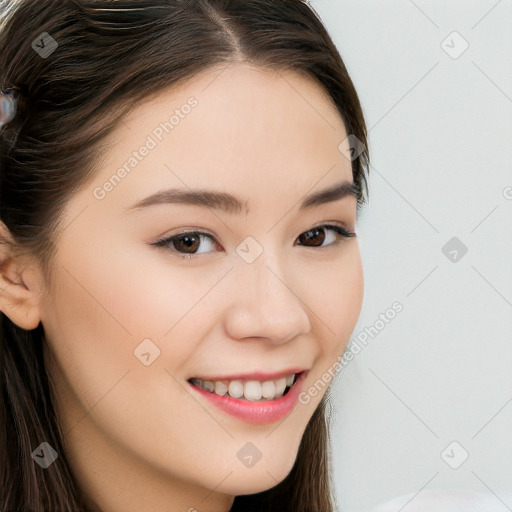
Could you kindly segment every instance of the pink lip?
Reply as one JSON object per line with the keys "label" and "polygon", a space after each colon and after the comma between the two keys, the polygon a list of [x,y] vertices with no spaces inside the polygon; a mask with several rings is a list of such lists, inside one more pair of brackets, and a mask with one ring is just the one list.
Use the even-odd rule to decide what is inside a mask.
{"label": "pink lip", "polygon": [[194,377],[203,381],[219,381],[246,380],[257,380],[263,382],[267,380],[273,380],[288,376],[294,374],[298,374],[307,370],[303,368],[292,368],[280,372],[268,373],[260,372],[256,372],[244,374],[239,374],[227,376],[210,376],[206,377],[202,376]]}
{"label": "pink lip", "polygon": [[[244,421],[255,424],[267,424],[275,422],[285,418],[292,411],[296,404],[301,391],[303,382],[308,372],[304,371],[298,377],[296,381],[286,394],[277,399],[261,402],[256,402],[234,398],[227,395],[221,396],[203,389],[197,386],[190,384],[193,389],[206,399],[223,411]],[[214,379],[217,380],[233,380],[231,379]],[[289,373],[299,373],[293,371]]]}

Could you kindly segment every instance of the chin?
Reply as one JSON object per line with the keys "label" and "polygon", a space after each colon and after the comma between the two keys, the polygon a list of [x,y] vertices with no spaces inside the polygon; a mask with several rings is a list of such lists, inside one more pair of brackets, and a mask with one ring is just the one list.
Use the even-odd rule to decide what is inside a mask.
{"label": "chin", "polygon": [[[277,466],[264,464],[262,459],[260,462],[251,468],[235,470],[216,490],[233,495],[247,495],[260,493],[273,488],[280,484],[290,473],[293,465],[284,464]],[[259,463],[262,466],[258,467]]]}
{"label": "chin", "polygon": [[[267,473],[257,475],[243,476],[233,477],[233,473],[229,479],[230,483],[226,483],[226,487],[222,486],[222,492],[232,495],[237,496],[257,494],[273,488],[280,484],[283,479],[273,478]],[[217,490],[221,489],[220,485]]]}

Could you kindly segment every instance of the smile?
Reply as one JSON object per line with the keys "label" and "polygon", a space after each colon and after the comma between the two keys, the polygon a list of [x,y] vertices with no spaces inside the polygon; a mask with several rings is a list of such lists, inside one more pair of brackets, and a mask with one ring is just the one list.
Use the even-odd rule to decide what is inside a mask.
{"label": "smile", "polygon": [[297,379],[297,374],[292,374],[278,379],[261,381],[255,380],[217,380],[213,381],[194,378],[190,380],[191,384],[198,386],[205,390],[220,396],[225,396],[252,401],[267,401],[282,397],[291,387]]}
{"label": "smile", "polygon": [[187,380],[196,394],[222,411],[245,422],[257,424],[267,424],[282,420],[294,409],[298,402],[298,397],[301,391],[303,382],[309,371],[305,370],[294,373],[287,372],[278,378],[270,378],[270,376],[254,375],[244,379],[240,378],[227,379],[219,378],[202,379],[192,378]]}

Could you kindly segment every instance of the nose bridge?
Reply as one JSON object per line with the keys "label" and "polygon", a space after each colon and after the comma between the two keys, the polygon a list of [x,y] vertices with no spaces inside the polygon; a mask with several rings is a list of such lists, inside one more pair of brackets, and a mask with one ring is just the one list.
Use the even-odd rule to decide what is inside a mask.
{"label": "nose bridge", "polygon": [[297,295],[293,288],[293,284],[287,277],[285,262],[279,258],[279,251],[265,247],[261,253],[250,263],[242,257],[236,262],[233,306],[228,317],[228,329],[234,338],[257,337],[263,337],[275,343],[282,343],[309,331],[310,327],[309,317],[302,301]]}

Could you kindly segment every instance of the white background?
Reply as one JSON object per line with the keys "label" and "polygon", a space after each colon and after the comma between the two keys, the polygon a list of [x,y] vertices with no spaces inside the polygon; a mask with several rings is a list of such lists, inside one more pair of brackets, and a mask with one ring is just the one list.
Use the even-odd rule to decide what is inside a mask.
{"label": "white background", "polygon": [[[311,0],[311,5],[319,13],[339,50],[358,91],[369,129],[371,159],[369,203],[359,214],[358,229],[365,273],[365,302],[352,339],[372,325],[398,300],[404,309],[374,335],[332,384],[334,411],[332,430],[336,492],[339,509],[361,510],[409,493],[420,498],[430,490],[455,489],[488,494],[498,509],[512,510],[512,202],[503,191],[512,185],[512,0]],[[469,251],[454,263],[441,250],[452,237],[457,237]],[[452,441],[458,442],[447,451],[452,466],[467,453],[467,460],[454,470],[441,455]],[[414,510],[414,500],[402,510]]]}

